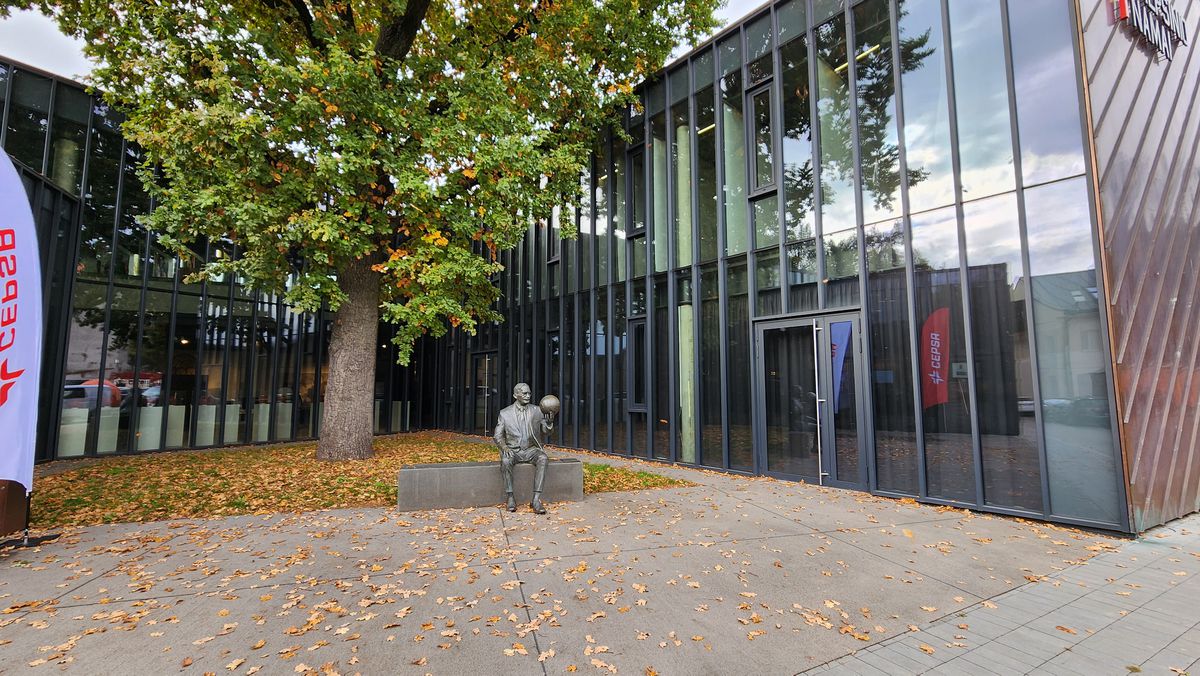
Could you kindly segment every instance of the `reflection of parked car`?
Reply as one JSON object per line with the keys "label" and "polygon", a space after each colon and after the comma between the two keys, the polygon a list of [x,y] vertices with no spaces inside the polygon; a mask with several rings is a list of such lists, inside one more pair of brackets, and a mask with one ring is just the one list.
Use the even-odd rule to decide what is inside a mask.
{"label": "reflection of parked car", "polygon": [[1104,397],[1087,396],[1074,399],[1071,403],[1069,416],[1071,424],[1104,427],[1109,426],[1110,422],[1108,398]]}
{"label": "reflection of parked car", "polygon": [[1059,422],[1063,422],[1068,418],[1072,401],[1068,399],[1055,399],[1051,398],[1043,400],[1043,412],[1046,421]]}
{"label": "reflection of parked car", "polygon": [[157,385],[141,390],[139,405],[143,407],[156,406],[159,402],[161,395],[161,386]]}

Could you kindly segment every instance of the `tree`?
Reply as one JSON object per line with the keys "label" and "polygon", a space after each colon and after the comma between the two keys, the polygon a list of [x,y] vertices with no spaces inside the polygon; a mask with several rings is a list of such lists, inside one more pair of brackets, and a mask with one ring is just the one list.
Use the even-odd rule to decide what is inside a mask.
{"label": "tree", "polygon": [[0,7],[34,7],[55,17],[65,32],[85,39],[89,55],[99,62],[93,81],[126,116],[122,132],[146,151],[141,177],[159,206],[142,221],[177,251],[204,239],[236,245],[240,257],[209,262],[198,276],[236,272],[307,311],[326,303],[335,311],[319,458],[363,458],[371,455],[375,346],[379,316],[396,324],[401,361],[408,361],[414,341],[423,334],[443,335],[450,325],[473,331],[479,322],[500,319],[489,307],[499,294],[490,280],[500,268],[496,252],[516,245],[531,219],[547,218],[553,207],[576,194],[591,141],[615,109],[634,102],[633,86],[662,63],[674,45],[711,29],[715,0],[463,0],[435,3],[430,0],[193,0],[165,2],[138,0],[16,0]]}

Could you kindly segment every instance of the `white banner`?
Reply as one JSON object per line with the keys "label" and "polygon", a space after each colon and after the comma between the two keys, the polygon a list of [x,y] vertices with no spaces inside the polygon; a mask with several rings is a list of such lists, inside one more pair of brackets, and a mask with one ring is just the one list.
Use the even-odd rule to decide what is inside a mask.
{"label": "white banner", "polygon": [[38,391],[42,346],[42,304],[40,258],[36,230],[27,194],[19,176],[7,155],[0,153],[0,440],[0,478],[21,483],[27,492],[32,490],[38,408]]}

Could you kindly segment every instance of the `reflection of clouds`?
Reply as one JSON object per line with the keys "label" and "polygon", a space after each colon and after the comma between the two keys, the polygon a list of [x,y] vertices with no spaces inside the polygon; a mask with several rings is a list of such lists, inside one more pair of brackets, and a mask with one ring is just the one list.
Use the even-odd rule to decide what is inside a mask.
{"label": "reflection of clouds", "polygon": [[1021,244],[1019,225],[1017,214],[1015,192],[975,202],[964,204],[964,229],[966,237],[969,266],[1007,264],[1007,280],[1010,284],[1022,275]]}
{"label": "reflection of clouds", "polygon": [[945,208],[934,212],[912,216],[912,241],[915,263],[928,265],[929,269],[959,269],[957,222],[955,208]]}
{"label": "reflection of clouds", "polygon": [[1085,180],[1081,177],[1028,190],[1025,194],[1026,202],[1028,243],[1030,256],[1030,275],[1037,276],[1095,269],[1095,258],[1092,243],[1092,225]]}
{"label": "reflection of clouds", "polygon": [[1013,157],[1000,7],[997,3],[954,3],[951,8],[952,36],[960,157],[964,198],[968,199],[1013,189],[1015,185],[1012,161]]}

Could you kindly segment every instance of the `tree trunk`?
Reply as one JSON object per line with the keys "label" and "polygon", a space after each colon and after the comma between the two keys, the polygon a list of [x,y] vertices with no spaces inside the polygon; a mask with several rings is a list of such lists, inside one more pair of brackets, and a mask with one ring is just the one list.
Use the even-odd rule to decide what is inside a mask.
{"label": "tree trunk", "polygon": [[328,377],[326,382],[317,458],[323,460],[369,459],[373,454],[372,443],[374,424],[374,391],[379,314],[380,276],[372,271],[370,259],[351,260],[338,275],[339,284],[348,297],[335,314],[330,341]]}

